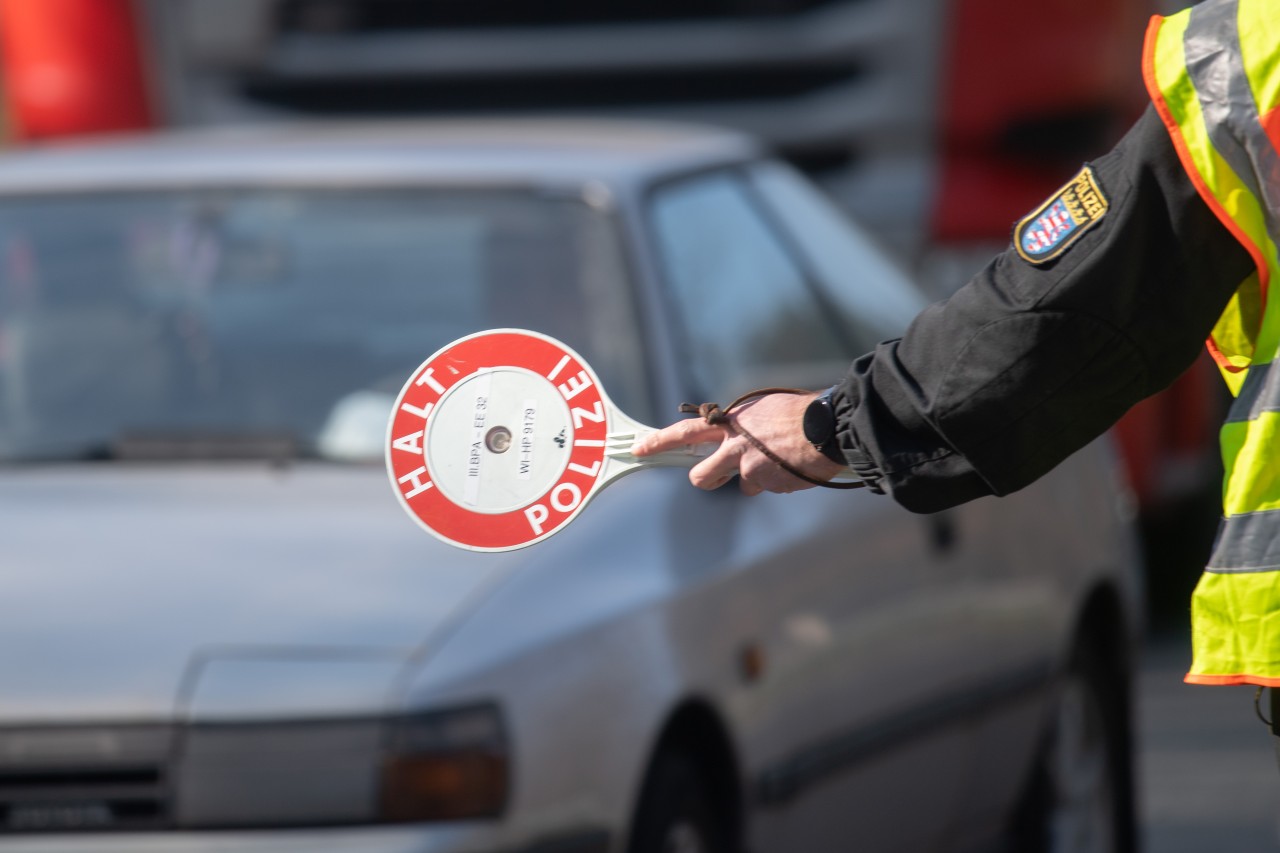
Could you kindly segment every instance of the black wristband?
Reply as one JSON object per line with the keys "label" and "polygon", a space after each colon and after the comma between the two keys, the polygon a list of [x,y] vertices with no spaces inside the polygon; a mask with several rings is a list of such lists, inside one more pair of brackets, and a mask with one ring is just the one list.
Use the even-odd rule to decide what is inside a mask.
{"label": "black wristband", "polygon": [[832,396],[837,386],[833,386],[812,400],[805,410],[802,423],[805,436],[812,446],[829,459],[841,465],[848,465],[837,441],[837,422],[832,403]]}

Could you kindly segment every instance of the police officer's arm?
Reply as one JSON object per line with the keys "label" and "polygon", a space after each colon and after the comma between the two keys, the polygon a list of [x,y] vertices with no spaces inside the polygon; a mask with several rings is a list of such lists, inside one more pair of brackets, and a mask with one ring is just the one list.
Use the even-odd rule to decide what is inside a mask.
{"label": "police officer's arm", "polygon": [[[1105,212],[1085,211],[1090,223],[1073,238],[1049,240],[1043,253],[1009,248],[949,300],[924,310],[900,340],[888,341],[856,361],[834,395],[840,447],[853,469],[875,489],[886,491],[910,510],[931,512],[986,494],[1006,494],[1027,485],[1108,428],[1133,404],[1165,387],[1191,364],[1228,299],[1253,268],[1250,258],[1195,193],[1155,112],[1150,108],[1114,150],[1090,165],[1092,178],[1106,203]],[[744,491],[790,491],[806,485],[772,466],[738,438],[728,438],[721,450],[690,473],[694,484],[714,489],[741,467]],[[792,437],[789,445],[774,451],[807,473],[830,477],[830,469],[799,434],[803,397],[738,413],[741,424],[752,433]],[[719,428],[677,423],[636,448],[641,455],[724,435]]]}

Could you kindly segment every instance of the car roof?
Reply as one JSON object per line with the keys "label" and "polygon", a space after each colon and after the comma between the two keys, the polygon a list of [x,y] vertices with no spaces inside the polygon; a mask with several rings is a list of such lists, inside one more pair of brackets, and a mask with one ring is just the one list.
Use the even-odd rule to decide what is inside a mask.
{"label": "car roof", "polygon": [[251,185],[436,184],[577,187],[591,180],[613,185],[644,184],[666,176],[760,156],[760,148],[747,136],[729,131],[684,124],[617,120],[477,119],[333,124],[296,123],[259,127],[202,129],[58,144],[13,151],[0,156],[0,194]]}

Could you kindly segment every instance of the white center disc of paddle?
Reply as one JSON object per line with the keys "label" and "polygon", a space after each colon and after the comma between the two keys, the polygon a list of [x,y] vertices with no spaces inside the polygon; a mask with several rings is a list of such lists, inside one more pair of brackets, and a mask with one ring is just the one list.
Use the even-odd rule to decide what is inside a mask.
{"label": "white center disc of paddle", "polygon": [[569,407],[553,381],[521,367],[507,366],[480,370],[449,388],[437,404],[425,448],[427,465],[434,474],[435,486],[453,503],[479,513],[500,514],[523,508],[553,488],[568,464],[573,443],[573,428]]}

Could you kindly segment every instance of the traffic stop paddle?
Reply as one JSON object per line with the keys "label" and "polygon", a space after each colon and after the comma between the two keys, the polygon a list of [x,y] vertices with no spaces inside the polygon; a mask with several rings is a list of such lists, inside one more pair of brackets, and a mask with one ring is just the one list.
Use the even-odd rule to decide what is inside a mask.
{"label": "traffic stop paddle", "polygon": [[708,444],[638,459],[628,452],[637,439],[654,430],[627,416],[610,401],[591,367],[568,346],[543,334],[525,330],[497,329],[462,337],[436,352],[413,373],[396,399],[388,426],[386,461],[391,483],[401,505],[424,530],[454,546],[475,551],[509,551],[537,543],[565,527],[605,486],[642,467],[665,466],[691,467],[715,448]]}

